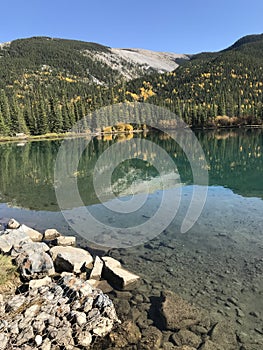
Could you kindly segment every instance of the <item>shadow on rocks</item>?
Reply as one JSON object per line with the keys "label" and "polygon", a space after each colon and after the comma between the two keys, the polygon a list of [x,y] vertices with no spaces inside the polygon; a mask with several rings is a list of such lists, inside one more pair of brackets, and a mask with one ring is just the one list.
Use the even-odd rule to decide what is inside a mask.
{"label": "shadow on rocks", "polygon": [[151,305],[149,310],[148,315],[151,320],[153,320],[153,325],[157,328],[162,331],[166,330],[165,321],[164,317],[163,316],[160,311],[161,309],[162,303],[164,300],[165,299],[161,296],[159,297],[155,296],[151,296],[150,299]]}

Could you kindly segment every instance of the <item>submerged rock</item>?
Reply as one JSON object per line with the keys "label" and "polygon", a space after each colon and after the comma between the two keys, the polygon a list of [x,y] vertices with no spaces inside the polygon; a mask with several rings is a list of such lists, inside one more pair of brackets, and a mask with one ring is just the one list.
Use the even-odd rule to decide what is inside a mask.
{"label": "submerged rock", "polygon": [[90,279],[88,281],[90,285],[94,287],[95,288],[101,289],[104,293],[111,293],[109,292],[113,291],[113,287],[105,280],[99,280],[101,281]]}
{"label": "submerged rock", "polygon": [[211,334],[211,341],[221,346],[222,346],[223,349],[236,350],[238,345],[237,343],[236,336],[234,329],[234,328],[230,323],[224,322],[218,322],[213,328]]}
{"label": "submerged rock", "polygon": [[191,346],[194,348],[199,348],[199,347],[202,342],[202,341],[201,337],[190,331],[185,329],[181,329],[177,334],[176,332],[177,339],[179,339],[180,345],[186,345]]}
{"label": "submerged rock", "polygon": [[115,332],[110,333],[110,337],[111,341],[115,346],[117,348],[127,348],[128,345],[136,345],[141,339],[141,334],[140,330],[136,324],[129,320],[127,320],[120,326],[118,328]]}
{"label": "submerged rock", "polygon": [[228,348],[224,348],[219,345],[215,343],[210,340],[206,340],[204,344],[202,344],[202,346],[198,349],[203,350],[225,350]]}
{"label": "submerged rock", "polygon": [[167,330],[177,331],[183,328],[197,324],[201,321],[203,316],[201,311],[200,311],[191,305],[176,294],[170,291],[163,291],[162,294],[162,298],[163,300],[161,308],[161,313],[164,319],[165,327]]}

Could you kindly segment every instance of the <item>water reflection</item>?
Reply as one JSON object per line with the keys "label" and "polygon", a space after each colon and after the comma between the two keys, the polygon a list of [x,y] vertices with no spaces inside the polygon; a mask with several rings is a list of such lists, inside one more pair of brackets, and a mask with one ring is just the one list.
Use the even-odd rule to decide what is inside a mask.
{"label": "water reflection", "polygon": [[[0,201],[9,205],[38,210],[45,210],[54,211],[58,210],[54,188],[54,166],[57,153],[62,141],[47,141],[29,142],[25,144],[5,143],[0,145],[0,162],[1,166],[0,181]],[[203,148],[209,168],[209,177],[210,185],[218,185],[226,187],[243,196],[253,196],[263,199],[263,184],[262,180],[263,166],[262,148],[263,144],[263,130],[221,130],[220,132],[216,131],[197,132],[196,135]],[[158,173],[152,162],[157,155],[154,149],[144,149],[143,145],[135,149],[131,147],[130,152],[135,159],[139,154],[142,160],[130,159],[121,163],[115,170],[112,176],[112,183],[115,195],[127,195],[132,184],[137,183],[137,193],[145,182],[154,183],[153,191],[160,189],[158,183]],[[71,169],[70,161],[65,165],[70,176],[77,179],[80,192],[83,200],[86,205],[98,203],[98,199],[95,193],[93,185],[93,173],[95,165],[99,157],[110,145],[119,142],[119,153],[127,147],[127,143],[120,142],[126,140],[127,136],[114,138],[111,134],[99,139],[95,138],[90,142],[81,157],[77,173]],[[188,160],[176,142],[167,135],[155,132],[155,133],[128,135],[129,138],[134,137],[140,140],[146,139],[161,147],[171,156],[175,163],[182,183],[192,185],[192,173]],[[82,139],[72,139],[70,148],[73,157],[78,149]],[[160,158],[159,162],[165,174],[166,168],[165,161]],[[173,137],[177,140],[184,135],[178,131]]]}

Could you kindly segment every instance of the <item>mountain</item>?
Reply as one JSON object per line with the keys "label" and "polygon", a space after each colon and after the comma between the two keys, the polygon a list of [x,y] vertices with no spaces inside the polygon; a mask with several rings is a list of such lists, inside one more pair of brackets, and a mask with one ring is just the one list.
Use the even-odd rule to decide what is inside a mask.
{"label": "mountain", "polygon": [[[43,75],[51,75],[54,79],[62,76],[70,82],[75,81],[94,84],[93,83],[105,85],[115,83],[125,79],[133,79],[146,74],[156,72],[162,73],[176,69],[178,66],[175,59],[188,59],[187,55],[157,52],[148,50],[134,49],[115,49],[98,44],[72,40],[60,39],[45,37],[35,37],[27,39],[21,39],[6,43],[0,44],[0,55],[1,61],[0,66],[1,80],[2,88],[4,83],[12,84],[16,80],[27,79],[28,75],[32,75],[40,77]],[[3,68],[8,68],[9,72],[3,72]]]}
{"label": "mountain", "polygon": [[253,46],[258,50],[259,47],[261,47],[261,55],[262,53],[263,47],[262,43],[263,39],[263,34],[258,34],[260,35],[248,35],[243,37],[235,42],[233,45],[223,51],[235,50],[239,50],[244,51],[247,49],[251,49]]}
{"label": "mountain", "polygon": [[[163,106],[171,110],[192,126],[229,126],[247,124],[262,124],[263,118],[263,34],[246,36],[240,39],[227,49],[217,52],[206,52],[195,55],[189,56],[189,60],[182,61],[180,67],[175,71],[163,74],[154,74],[150,77],[133,80],[127,84],[128,96],[134,96],[138,101],[142,100],[141,91],[147,86],[152,95],[147,98],[147,102]],[[172,126],[173,121],[164,123],[167,127]]]}
{"label": "mountain", "polygon": [[[230,126],[248,124],[262,124],[263,116],[263,34],[243,37],[231,46],[219,52],[206,52],[195,55],[184,55],[138,49],[116,49],[94,43],[45,37],[35,37],[27,39],[21,39],[0,45],[0,135],[13,135],[20,132],[38,134],[65,132],[90,112],[104,106],[127,101],[146,102],[168,108],[191,126],[200,127]],[[91,120],[86,127],[90,130],[110,124],[106,117],[102,120]],[[159,125],[167,128],[175,126],[175,120],[161,120]]]}
{"label": "mountain", "polygon": [[[128,80],[133,79],[139,75],[145,75],[149,73],[153,73],[157,71],[159,73],[169,72],[175,70],[179,65],[177,60],[187,60],[190,58],[186,55],[182,54],[178,54],[163,52],[158,52],[149,50],[141,49],[110,49],[112,55],[100,55],[100,59],[102,59],[112,67],[120,71],[124,78]],[[131,69],[132,66],[135,69]]]}

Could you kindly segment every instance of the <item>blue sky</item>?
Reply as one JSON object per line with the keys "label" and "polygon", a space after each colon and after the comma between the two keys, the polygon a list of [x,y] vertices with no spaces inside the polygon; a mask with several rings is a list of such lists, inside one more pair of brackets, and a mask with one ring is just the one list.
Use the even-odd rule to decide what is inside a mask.
{"label": "blue sky", "polygon": [[180,0],[134,0],[130,1],[120,0],[97,0],[93,1],[85,0],[3,0],[1,4],[0,31],[0,43],[20,38],[43,35],[47,36],[97,42],[112,47],[118,47],[143,48],[161,51],[167,51],[179,53],[194,53],[202,51],[216,51],[227,47],[244,35],[262,33],[263,29],[262,15],[263,11],[263,0],[190,0],[186,1]]}

